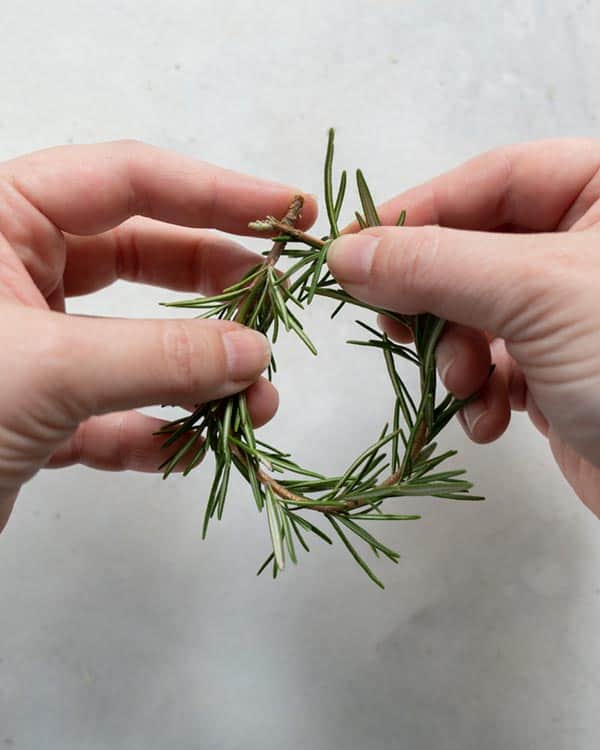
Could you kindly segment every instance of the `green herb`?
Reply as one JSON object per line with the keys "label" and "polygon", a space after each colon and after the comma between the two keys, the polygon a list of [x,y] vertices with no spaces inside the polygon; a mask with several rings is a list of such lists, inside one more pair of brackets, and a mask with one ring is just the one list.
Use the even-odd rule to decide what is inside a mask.
{"label": "green herb", "polygon": [[[171,453],[161,465],[165,478],[183,461],[187,475],[210,450],[216,456],[215,472],[204,516],[203,537],[212,519],[223,517],[232,466],[247,481],[258,510],[266,515],[272,550],[259,572],[271,565],[274,578],[284,568],[286,560],[297,563],[296,541],[307,552],[306,534],[332,545],[332,539],[306,516],[325,519],[354,560],[377,585],[383,586],[355,545],[360,544],[377,557],[381,555],[396,563],[399,555],[376,538],[363,524],[373,526],[372,521],[411,521],[420,516],[382,508],[384,502],[398,504],[403,498],[428,496],[456,500],[480,500],[484,498],[470,494],[472,484],[464,479],[462,470],[438,470],[441,464],[455,455],[455,451],[437,452],[436,436],[470,399],[459,400],[448,394],[437,400],[435,350],[446,322],[429,314],[406,316],[355,300],[337,284],[326,268],[327,250],[339,233],[338,223],[346,192],[347,173],[343,172],[336,191],[333,176],[334,130],[329,131],[324,173],[324,196],[330,232],[320,239],[297,229],[295,225],[303,208],[302,196],[295,197],[284,218],[267,217],[251,223],[251,228],[276,234],[264,261],[249,271],[241,280],[214,296],[162,304],[200,310],[199,316],[233,320],[262,332],[275,342],[281,328],[297,336],[314,356],[318,352],[291,306],[296,306],[298,314],[318,297],[333,299],[337,304],[331,318],[346,304],[392,317],[409,328],[415,338],[413,347],[397,344],[369,325],[356,321],[371,337],[348,343],[381,352],[395,398],[390,430],[386,424],[378,439],[358,456],[341,476],[327,477],[294,462],[289,454],[257,440],[243,393],[201,405],[189,416],[173,421],[160,430]],[[362,213],[354,212],[360,228],[381,225],[373,196],[360,169],[356,174]],[[418,369],[420,387],[417,399],[410,394],[396,367],[398,358]],[[282,256],[296,260],[284,274],[274,270]],[[396,225],[405,224],[406,212],[401,212]],[[274,357],[268,375],[277,370]],[[382,480],[381,476],[388,466],[392,472]]]}

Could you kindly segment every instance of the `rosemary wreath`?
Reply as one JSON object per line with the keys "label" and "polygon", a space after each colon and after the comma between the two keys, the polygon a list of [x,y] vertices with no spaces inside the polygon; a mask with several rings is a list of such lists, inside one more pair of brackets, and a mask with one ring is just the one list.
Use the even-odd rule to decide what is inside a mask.
{"label": "rosemary wreath", "polygon": [[[277,234],[263,261],[218,295],[160,304],[202,310],[196,317],[234,320],[267,335],[275,343],[282,328],[297,335],[315,356],[316,349],[292,307],[300,311],[320,296],[337,302],[331,319],[347,304],[386,315],[409,328],[414,338],[414,348],[398,344],[364,322],[356,321],[370,338],[347,343],[381,350],[396,401],[391,419],[383,428],[377,441],[361,453],[341,476],[328,477],[294,462],[291,455],[256,438],[244,393],[200,405],[190,414],[167,424],[158,434],[166,436],[163,447],[172,451],[159,468],[165,478],[184,461],[186,476],[198,465],[209,451],[215,454],[214,476],[205,510],[202,534],[204,539],[211,519],[222,519],[232,468],[236,469],[248,483],[259,511],[266,511],[272,550],[257,574],[272,564],[273,577],[283,570],[287,559],[296,564],[298,545],[308,551],[307,537],[312,535],[329,544],[334,540],[313,521],[323,518],[361,568],[379,587],[384,587],[356,547],[362,542],[376,557],[383,556],[397,564],[400,555],[381,542],[367,527],[377,522],[417,520],[421,516],[393,513],[383,507],[386,499],[425,496],[455,500],[483,500],[470,492],[472,484],[464,478],[465,470],[442,470],[441,465],[457,451],[437,452],[436,436],[471,398],[460,400],[449,394],[437,399],[435,349],[446,322],[430,314],[405,316],[356,300],[341,288],[325,267],[330,243],[340,234],[338,223],[346,191],[347,173],[343,171],[336,192],[333,183],[334,130],[330,129],[324,168],[324,194],[330,234],[319,239],[294,227],[304,204],[301,196],[295,197],[283,219],[269,217],[250,223],[252,229]],[[360,169],[355,173],[363,213],[354,213],[361,228],[381,225],[370,190]],[[413,399],[397,370],[398,357],[418,368],[421,391]],[[282,257],[294,260],[285,272],[275,270]],[[273,355],[268,370],[270,380],[277,368]],[[407,214],[402,211],[396,225],[403,225]]]}

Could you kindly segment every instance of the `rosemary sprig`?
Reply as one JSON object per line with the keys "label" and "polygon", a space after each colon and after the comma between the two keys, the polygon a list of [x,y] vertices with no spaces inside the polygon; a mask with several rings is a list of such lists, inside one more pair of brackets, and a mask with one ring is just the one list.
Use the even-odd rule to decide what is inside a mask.
{"label": "rosemary sprig", "polygon": [[[213,517],[221,520],[224,513],[232,467],[247,481],[258,510],[265,511],[272,550],[258,573],[271,566],[275,578],[288,561],[297,563],[297,545],[308,551],[307,534],[332,545],[332,539],[306,516],[325,518],[351,556],[377,585],[384,587],[356,546],[361,546],[396,563],[400,557],[363,526],[374,521],[409,521],[420,517],[381,509],[385,500],[427,496],[455,500],[480,500],[484,498],[471,494],[472,484],[464,479],[464,470],[437,468],[455,455],[455,451],[438,452],[434,439],[469,399],[460,401],[449,394],[438,400],[434,350],[446,323],[430,314],[406,316],[358,301],[337,285],[325,266],[329,245],[340,233],[338,224],[347,188],[347,175],[344,170],[336,189],[333,176],[334,130],[329,131],[324,171],[324,192],[329,234],[319,239],[295,227],[303,206],[302,196],[294,198],[284,218],[267,217],[251,223],[250,228],[275,234],[272,246],[260,263],[218,295],[162,304],[201,311],[198,316],[234,320],[264,333],[275,343],[281,329],[295,334],[314,355],[318,352],[292,307],[299,313],[319,296],[337,302],[332,318],[347,304],[394,318],[412,330],[414,348],[392,342],[387,336],[361,321],[356,322],[370,337],[348,343],[381,352],[395,398],[391,429],[387,424],[373,444],[361,453],[341,476],[327,477],[293,461],[291,455],[256,438],[244,393],[198,406],[192,414],[169,423],[160,431],[171,453],[161,466],[165,478],[183,462],[185,475],[195,468],[209,451],[215,454],[215,471],[204,514],[203,537]],[[361,170],[356,175],[362,213],[355,212],[360,228],[381,224],[373,197]],[[399,359],[418,367],[420,386],[418,397],[413,398],[396,368]],[[284,273],[274,271],[282,256],[295,261]],[[403,225],[407,214],[402,211],[396,224]],[[270,377],[277,367],[273,357],[269,371]]]}

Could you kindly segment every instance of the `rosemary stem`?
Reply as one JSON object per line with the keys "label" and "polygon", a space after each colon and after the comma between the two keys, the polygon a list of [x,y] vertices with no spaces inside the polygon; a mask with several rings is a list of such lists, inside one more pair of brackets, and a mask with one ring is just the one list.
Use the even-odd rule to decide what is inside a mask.
{"label": "rosemary stem", "polygon": [[305,232],[287,224],[282,221],[272,219],[274,220],[268,220],[273,229],[277,229],[295,239],[315,248],[320,249],[324,246],[325,241],[311,235]]}
{"label": "rosemary stem", "polygon": [[[304,199],[302,195],[297,195],[293,199],[285,216],[280,223],[284,231],[288,232],[291,229],[293,229],[295,223],[298,219],[302,210],[304,203]],[[275,241],[265,261],[266,265],[273,266],[277,263],[285,246],[286,241]]]}

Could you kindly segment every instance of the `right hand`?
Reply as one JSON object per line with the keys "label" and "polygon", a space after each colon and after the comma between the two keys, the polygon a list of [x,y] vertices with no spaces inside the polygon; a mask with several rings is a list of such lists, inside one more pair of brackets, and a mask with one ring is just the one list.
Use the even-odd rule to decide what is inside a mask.
{"label": "right hand", "polygon": [[[342,237],[333,244],[327,257],[332,272],[347,291],[359,299],[405,314],[429,312],[450,321],[437,349],[438,369],[447,388],[461,398],[481,389],[479,397],[465,408],[461,422],[475,442],[488,442],[502,435],[509,422],[511,409],[527,410],[534,424],[546,435],[558,465],[581,499],[600,516],[600,140],[561,139],[501,148],[478,157],[452,171],[392,199],[379,209],[383,224],[393,224],[401,210],[406,208],[409,227],[378,227]],[[407,331],[386,321],[384,325],[391,335],[406,339]],[[490,379],[486,378],[492,360],[497,367]]]}

